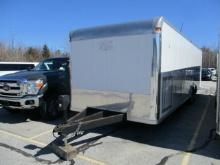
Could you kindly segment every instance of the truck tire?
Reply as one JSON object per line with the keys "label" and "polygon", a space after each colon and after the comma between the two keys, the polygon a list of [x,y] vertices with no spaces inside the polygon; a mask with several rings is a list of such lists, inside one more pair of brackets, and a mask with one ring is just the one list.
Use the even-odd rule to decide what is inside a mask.
{"label": "truck tire", "polygon": [[49,119],[54,119],[59,115],[58,106],[58,100],[56,96],[52,96],[54,97],[50,97],[45,100],[42,100],[39,108],[39,113],[42,119],[51,120]]}
{"label": "truck tire", "polygon": [[43,100],[42,100],[39,107],[38,106],[37,111],[42,119],[47,119],[48,116],[47,111],[47,103]]}
{"label": "truck tire", "polygon": [[58,117],[58,116],[60,113],[58,109],[58,105],[59,107],[58,102],[58,97],[56,96],[54,96],[50,98],[47,100],[47,107],[48,117],[49,115],[50,119],[54,119],[54,118]]}

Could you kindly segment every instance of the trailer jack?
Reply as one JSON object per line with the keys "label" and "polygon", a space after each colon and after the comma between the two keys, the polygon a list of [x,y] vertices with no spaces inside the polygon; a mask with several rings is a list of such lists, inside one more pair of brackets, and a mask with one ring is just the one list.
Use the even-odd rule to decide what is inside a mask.
{"label": "trailer jack", "polygon": [[65,160],[70,160],[75,157],[78,152],[76,148],[73,146],[69,144],[69,140],[73,139],[77,139],[77,137],[81,137],[84,133],[84,131],[87,131],[95,128],[113,124],[118,123],[123,121],[125,117],[125,114],[112,112],[104,111],[91,108],[88,108],[70,118],[64,124],[60,124],[55,127],[53,131],[53,134],[57,133],[59,136],[55,141],[51,143],[51,147],[54,152],[55,153],[60,157]]}

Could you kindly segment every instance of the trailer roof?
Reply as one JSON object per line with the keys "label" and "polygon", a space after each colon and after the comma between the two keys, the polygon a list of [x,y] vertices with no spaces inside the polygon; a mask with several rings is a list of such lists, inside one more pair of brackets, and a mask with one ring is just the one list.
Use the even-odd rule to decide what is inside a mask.
{"label": "trailer roof", "polygon": [[162,20],[162,17],[157,17],[149,20],[132,22],[125,23],[119,24],[115,24],[103,26],[99,26],[90,28],[84,28],[80,29],[70,32],[70,41],[75,40],[82,40],[87,39],[100,38],[114,36],[133,35],[137,34],[141,34],[145,33],[152,32],[156,24],[158,24],[159,20]]}
{"label": "trailer roof", "polygon": [[133,35],[142,34],[152,32],[154,31],[155,27],[159,27],[162,28],[163,21],[170,25],[173,29],[196,47],[199,49],[201,49],[199,47],[190,40],[183,34],[165,19],[161,16],[159,17],[155,17],[151,19],[147,20],[139,21],[135,21],[126,23],[107,25],[103,26],[99,26],[87,28],[82,28],[77,30],[71,31],[69,35],[70,39],[70,42],[74,40],[79,40],[90,39],[99,38],[116,36]]}

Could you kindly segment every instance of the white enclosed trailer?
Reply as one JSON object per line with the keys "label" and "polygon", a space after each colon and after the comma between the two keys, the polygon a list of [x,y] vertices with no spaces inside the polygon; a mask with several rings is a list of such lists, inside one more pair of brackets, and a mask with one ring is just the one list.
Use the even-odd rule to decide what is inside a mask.
{"label": "white enclosed trailer", "polygon": [[122,113],[126,113],[127,120],[148,124],[158,124],[194,94],[196,93],[197,88],[200,84],[201,74],[202,54],[201,50],[185,37],[162,17],[150,19],[146,21],[132,22],[128,23],[80,29],[70,33],[71,51],[70,59],[71,77],[71,110],[80,112],[89,107],[100,109],[106,111],[113,111]]}

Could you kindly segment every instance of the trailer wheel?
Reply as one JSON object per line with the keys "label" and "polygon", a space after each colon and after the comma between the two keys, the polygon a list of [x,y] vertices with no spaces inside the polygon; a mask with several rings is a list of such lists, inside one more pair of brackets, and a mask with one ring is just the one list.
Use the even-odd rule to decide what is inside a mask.
{"label": "trailer wheel", "polygon": [[192,85],[190,88],[190,92],[188,93],[190,93],[190,97],[188,101],[189,105],[190,104],[194,103],[195,99],[195,96],[197,92],[197,86],[196,85]]}
{"label": "trailer wheel", "polygon": [[197,86],[195,84],[193,87],[193,95],[196,95],[197,91]]}

